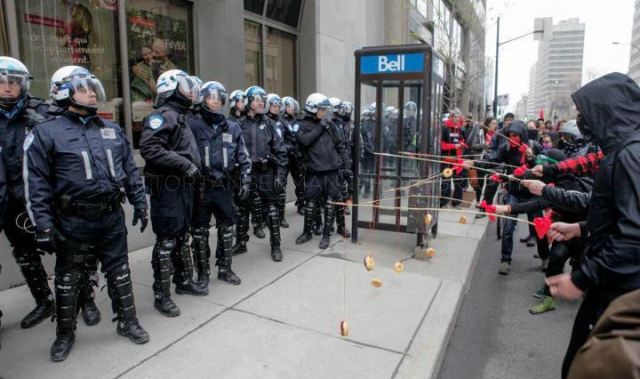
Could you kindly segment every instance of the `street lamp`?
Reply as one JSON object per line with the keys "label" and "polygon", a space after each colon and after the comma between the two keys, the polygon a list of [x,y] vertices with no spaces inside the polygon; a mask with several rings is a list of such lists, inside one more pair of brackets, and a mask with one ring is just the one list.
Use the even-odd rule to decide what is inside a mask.
{"label": "street lamp", "polygon": [[494,88],[494,92],[493,111],[496,118],[498,113],[497,111],[498,101],[498,77],[499,55],[499,50],[500,46],[504,45],[532,34],[539,33],[544,33],[544,30],[536,30],[502,42],[500,42],[500,17],[497,17],[497,24],[496,47],[495,69]]}

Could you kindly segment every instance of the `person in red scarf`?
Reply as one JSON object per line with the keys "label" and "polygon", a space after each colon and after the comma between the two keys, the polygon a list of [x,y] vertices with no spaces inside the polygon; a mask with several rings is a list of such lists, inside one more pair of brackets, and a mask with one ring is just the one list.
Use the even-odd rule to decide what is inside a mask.
{"label": "person in red scarf", "polygon": [[[462,131],[462,127],[465,123],[461,113],[457,108],[450,112],[449,118],[444,123],[445,127],[442,128],[441,149],[442,156],[451,157],[450,162],[455,162],[462,158],[463,152],[467,148]],[[455,208],[459,207],[460,201],[462,198],[462,191],[467,185],[466,180],[460,180],[466,176],[464,172],[456,165],[447,163],[443,163],[440,169],[450,168],[454,171],[453,180],[443,179],[441,189],[440,207],[444,207],[450,200],[449,198],[456,199],[451,201],[451,205]],[[453,197],[451,194],[451,187],[452,181],[454,188]]]}

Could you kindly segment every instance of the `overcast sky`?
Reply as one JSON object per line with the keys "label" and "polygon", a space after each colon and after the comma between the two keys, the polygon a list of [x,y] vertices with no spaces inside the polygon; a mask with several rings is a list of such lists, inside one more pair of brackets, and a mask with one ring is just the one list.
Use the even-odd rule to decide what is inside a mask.
{"label": "overcast sky", "polygon": [[[583,65],[583,85],[588,75],[587,71],[594,71],[601,75],[615,71],[628,73],[630,45],[612,45],[613,40],[625,43],[630,43],[634,8],[634,0],[609,0],[605,1],[587,0],[487,0],[487,24],[486,55],[495,58],[496,28],[496,15],[501,17],[500,38],[501,42],[532,31],[535,17],[552,17],[555,25],[561,20],[578,17],[585,25],[585,45]],[[533,40],[533,35],[510,43],[500,47],[498,94],[508,93],[510,98],[509,108],[513,109],[523,93],[528,92],[530,66],[537,60],[538,42]]]}

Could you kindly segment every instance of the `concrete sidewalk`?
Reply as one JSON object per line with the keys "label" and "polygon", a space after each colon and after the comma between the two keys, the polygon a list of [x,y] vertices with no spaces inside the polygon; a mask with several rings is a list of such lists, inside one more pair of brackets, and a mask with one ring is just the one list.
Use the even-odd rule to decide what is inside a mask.
{"label": "concrete sidewalk", "polygon": [[[25,285],[0,292],[0,306],[3,311],[0,358],[0,378],[175,378],[179,377],[272,378],[428,378],[436,375],[480,243],[485,233],[487,218],[473,222],[473,215],[467,215],[468,225],[458,224],[459,214],[441,212],[439,236],[432,244],[438,254],[427,261],[410,259],[415,243],[415,235],[366,230],[360,229],[360,241],[357,245],[333,236],[331,247],[323,252],[318,249],[319,236],[299,247],[293,241],[301,231],[302,219],[290,205],[287,210],[291,228],[282,230],[284,261],[276,264],[270,260],[268,239],[259,240],[252,236],[248,253],[234,258],[234,271],[244,280],[240,286],[232,286],[214,279],[208,297],[173,296],[183,313],[176,319],[165,318],[152,308],[151,248],[131,252],[130,258],[139,319],[152,337],[147,345],[137,346],[116,334],[106,289],[98,293],[96,300],[104,318],[99,325],[87,328],[79,318],[75,348],[66,362],[56,364],[49,361],[49,348],[55,337],[55,323],[45,322],[30,330],[20,330],[19,321],[34,305]],[[368,273],[361,262],[368,253],[376,259],[376,268]],[[340,320],[347,320],[350,327],[350,337],[340,337],[339,326]],[[395,273],[393,263],[405,258],[405,272]],[[382,288],[375,288],[369,283],[374,277],[383,280]]]}

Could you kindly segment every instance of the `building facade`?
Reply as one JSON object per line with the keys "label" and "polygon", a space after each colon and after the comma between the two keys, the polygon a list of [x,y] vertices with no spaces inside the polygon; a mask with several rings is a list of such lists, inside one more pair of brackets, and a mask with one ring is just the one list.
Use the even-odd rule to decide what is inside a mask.
{"label": "building facade", "polygon": [[[48,99],[51,74],[64,65],[84,65],[100,78],[105,88],[107,101],[100,104],[99,114],[123,126],[133,146],[137,164],[144,164],[138,153],[143,118],[151,111],[155,94],[155,81],[160,73],[168,69],[179,68],[201,77],[204,81],[215,80],[224,84],[229,92],[256,84],[281,95],[296,97],[302,103],[310,93],[317,92],[354,101],[355,69],[354,51],[365,46],[417,43],[435,44],[440,52],[453,45],[451,76],[454,74],[452,104],[479,116],[484,109],[484,81],[469,79],[484,69],[484,0],[126,0],[0,0],[0,55],[10,55],[24,61],[34,78],[31,88],[34,95]],[[0,290],[21,280],[10,254],[1,254],[0,262],[5,268],[0,278]],[[131,250],[151,245],[153,237],[149,229],[142,235],[134,229],[128,236]],[[0,251],[10,251],[7,241],[0,236]]]}
{"label": "building facade", "polygon": [[539,42],[538,57],[535,67],[535,72],[532,76],[535,80],[533,95],[534,99],[535,116],[544,113],[545,118],[555,121],[562,119],[568,119],[575,118],[576,111],[570,96],[576,90],[581,86],[582,82],[585,25],[576,18],[565,20],[553,25],[551,18],[544,18],[544,38]]}
{"label": "building facade", "polygon": [[632,33],[630,47],[629,70],[628,74],[636,83],[640,83],[640,0],[636,0],[635,3],[633,21]]}

